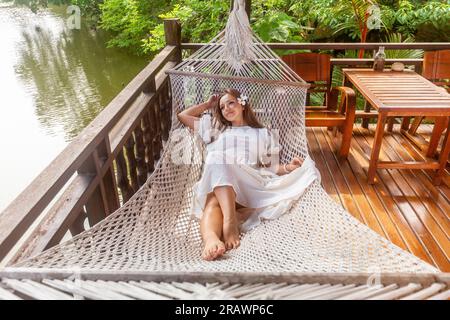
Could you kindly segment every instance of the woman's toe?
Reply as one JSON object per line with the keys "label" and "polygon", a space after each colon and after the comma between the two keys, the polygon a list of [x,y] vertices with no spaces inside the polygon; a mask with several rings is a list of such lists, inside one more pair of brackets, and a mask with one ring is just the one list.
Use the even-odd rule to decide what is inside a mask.
{"label": "woman's toe", "polygon": [[217,246],[216,245],[212,246],[212,247],[210,251],[210,255],[212,259],[213,258],[214,259],[216,255],[217,250]]}
{"label": "woman's toe", "polygon": [[202,258],[205,260],[209,260],[209,253],[207,249],[205,248],[202,253]]}
{"label": "woman's toe", "polygon": [[222,243],[221,242],[218,246],[218,250],[219,254],[223,254],[225,251],[225,245]]}
{"label": "woman's toe", "polygon": [[216,245],[214,253],[214,259],[218,258],[220,256],[224,253],[225,249],[224,246],[223,246],[219,244],[220,245]]}

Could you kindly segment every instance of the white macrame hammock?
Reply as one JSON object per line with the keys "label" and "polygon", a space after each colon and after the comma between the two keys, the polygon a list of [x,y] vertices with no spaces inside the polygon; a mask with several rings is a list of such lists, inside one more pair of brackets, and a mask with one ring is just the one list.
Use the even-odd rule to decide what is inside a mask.
{"label": "white macrame hammock", "polygon": [[243,1],[236,0],[226,28],[209,43],[169,72],[172,91],[172,125],[168,141],[154,172],[136,194],[117,211],[90,229],[13,267],[31,270],[47,269],[83,272],[99,271],[197,273],[211,275],[218,272],[246,273],[251,272],[275,273],[292,272],[352,273],[388,272],[435,273],[437,269],[398,247],[357,220],[327,195],[318,181],[314,182],[292,207],[278,219],[264,222],[254,229],[242,235],[240,247],[230,251],[217,261],[204,261],[201,257],[202,245],[198,222],[189,215],[193,197],[192,186],[201,177],[204,146],[198,137],[182,126],[175,115],[190,105],[203,102],[212,94],[228,87],[234,88],[248,96],[260,120],[270,128],[280,130],[281,162],[288,162],[294,156],[306,157],[308,153],[304,119],[307,84],[294,72],[251,31]]}

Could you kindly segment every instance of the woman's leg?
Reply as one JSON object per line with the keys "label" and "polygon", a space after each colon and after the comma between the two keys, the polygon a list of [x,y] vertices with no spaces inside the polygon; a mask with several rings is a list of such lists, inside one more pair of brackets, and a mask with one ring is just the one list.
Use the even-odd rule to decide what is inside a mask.
{"label": "woman's leg", "polygon": [[220,205],[222,211],[223,217],[223,236],[226,249],[230,249],[238,247],[240,243],[239,234],[239,225],[236,212],[235,194],[234,189],[230,186],[219,186],[214,188],[214,193]]}
{"label": "woman's leg", "polygon": [[223,217],[221,209],[218,201],[215,195],[211,192],[207,196],[205,208],[200,223],[200,230],[201,234],[204,244],[204,248],[202,254],[203,259],[208,260],[213,260],[217,258],[222,255],[225,251],[225,245],[220,239],[222,236],[223,221]]}

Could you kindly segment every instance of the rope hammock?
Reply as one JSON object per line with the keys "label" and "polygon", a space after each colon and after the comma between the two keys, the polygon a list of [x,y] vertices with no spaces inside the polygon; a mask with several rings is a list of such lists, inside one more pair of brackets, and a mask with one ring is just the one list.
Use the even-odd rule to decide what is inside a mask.
{"label": "rope hammock", "polygon": [[394,272],[435,273],[437,269],[398,247],[360,222],[333,200],[323,189],[319,181],[315,181],[287,212],[276,220],[264,221],[257,227],[241,235],[241,245],[214,261],[204,261],[201,257],[202,244],[198,221],[189,215],[193,197],[192,186],[201,177],[205,147],[198,137],[182,126],[175,115],[185,108],[207,100],[210,95],[228,87],[235,88],[249,97],[260,121],[270,128],[278,130],[281,147],[280,161],[287,163],[295,156],[305,158],[308,154],[304,117],[306,92],[309,86],[252,32],[242,0],[236,0],[225,29],[206,45],[168,72],[170,77],[172,101],[172,125],[168,141],[154,172],[136,194],[118,210],[90,229],[38,255],[12,266],[29,270],[44,269],[74,271],[120,271],[171,272],[183,274],[187,272],[212,274],[219,272],[245,273],[252,272],[267,272],[276,274],[284,272],[317,272],[334,273],[357,272]]}

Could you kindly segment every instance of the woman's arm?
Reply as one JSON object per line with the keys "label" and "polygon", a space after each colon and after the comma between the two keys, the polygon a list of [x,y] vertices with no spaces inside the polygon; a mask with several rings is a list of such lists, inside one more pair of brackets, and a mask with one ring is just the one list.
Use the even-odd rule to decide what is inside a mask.
{"label": "woman's arm", "polygon": [[218,97],[217,95],[212,95],[207,101],[200,104],[194,105],[184,110],[177,114],[177,117],[181,123],[193,130],[194,130],[194,124],[196,120],[198,120],[201,114],[208,109],[209,109],[214,106],[215,103],[217,103]]}
{"label": "woman's arm", "polygon": [[[267,159],[264,155],[261,159],[260,166],[269,167],[269,171],[270,171],[278,175],[283,175],[287,174],[301,166],[303,163],[303,159],[296,157],[293,158],[290,163],[284,164],[279,164],[279,157],[271,157],[271,155],[279,155],[281,147],[279,143],[278,136],[273,131],[267,130],[267,134],[265,143],[264,143],[266,151],[266,156],[269,156],[271,158]],[[270,160],[266,162],[265,160]]]}

